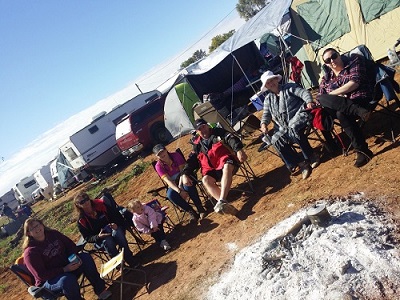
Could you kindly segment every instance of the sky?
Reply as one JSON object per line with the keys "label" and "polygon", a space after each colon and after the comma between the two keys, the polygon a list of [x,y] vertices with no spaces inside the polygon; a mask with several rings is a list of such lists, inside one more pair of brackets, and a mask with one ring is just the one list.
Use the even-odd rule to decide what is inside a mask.
{"label": "sky", "polygon": [[104,110],[108,110],[132,98],[141,91],[146,92],[157,88],[178,70],[179,65],[199,49],[208,50],[213,36],[236,29],[245,22],[238,17],[235,7],[238,0],[214,1],[208,0],[187,2],[182,0],[168,1],[119,1],[115,4],[108,1],[44,1],[0,0],[0,97],[2,105],[0,123],[0,196],[6,192],[23,177],[29,176],[56,156],[58,147],[65,143],[69,136],[89,123],[90,118]]}
{"label": "sky", "polygon": [[282,300],[304,300],[371,299],[381,299],[383,294],[393,300],[400,289],[400,257],[397,244],[391,242],[396,226],[391,219],[365,198],[362,193],[351,196],[347,199],[321,200],[318,205],[325,206],[332,218],[328,227],[308,226],[304,225],[297,235],[288,238],[287,234],[295,224],[305,218],[312,207],[305,208],[279,223],[269,230],[250,246],[240,249],[233,243],[227,244],[227,251],[232,252],[232,264],[218,278],[211,278],[205,283],[207,291],[205,299],[223,299],[240,300],[244,299],[261,300],[267,299]]}

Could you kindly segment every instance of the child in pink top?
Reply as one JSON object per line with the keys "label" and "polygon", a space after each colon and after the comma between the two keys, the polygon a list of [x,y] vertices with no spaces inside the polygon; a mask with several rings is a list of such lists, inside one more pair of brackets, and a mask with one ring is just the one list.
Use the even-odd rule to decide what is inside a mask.
{"label": "child in pink top", "polygon": [[133,214],[132,220],[136,228],[141,232],[146,234],[150,234],[160,246],[166,251],[170,250],[171,248],[169,244],[166,240],[166,237],[163,226],[163,217],[161,213],[156,211],[148,205],[141,203],[139,200],[135,199],[130,201],[127,207]]}

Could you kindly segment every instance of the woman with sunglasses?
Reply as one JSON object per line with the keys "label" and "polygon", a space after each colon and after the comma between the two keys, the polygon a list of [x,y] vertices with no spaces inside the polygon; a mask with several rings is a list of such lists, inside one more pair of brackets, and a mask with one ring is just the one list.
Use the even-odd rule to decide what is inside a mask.
{"label": "woman with sunglasses", "polygon": [[130,249],[125,235],[124,224],[124,220],[121,214],[115,209],[106,204],[103,199],[91,199],[86,192],[80,192],[75,197],[74,204],[79,216],[78,219],[78,228],[86,242],[94,243],[96,248],[103,249],[112,257],[116,256],[119,252],[117,246],[124,248],[124,259],[130,267],[136,268],[140,265],[139,260],[134,256]]}
{"label": "woman with sunglasses", "polygon": [[357,54],[353,54],[349,57],[341,56],[334,48],[328,48],[322,53],[322,58],[327,67],[327,71],[321,81],[317,98],[319,102],[333,118],[337,118],[340,122],[345,132],[351,140],[352,145],[357,153],[357,157],[354,166],[360,167],[368,163],[373,154],[369,149],[360,127],[357,123],[357,118],[361,118],[364,121],[368,120],[370,113],[369,103],[372,98],[372,90],[368,80],[364,57]]}
{"label": "woman with sunglasses", "polygon": [[101,279],[93,259],[89,253],[79,252],[74,242],[58,231],[50,229],[44,225],[42,221],[36,218],[28,218],[24,224],[24,240],[23,244],[24,256],[24,263],[35,279],[35,286],[43,286],[56,295],[62,294],[68,299],[76,300],[82,299],[78,282],[79,276],[83,273],[92,285],[99,299],[106,299],[111,296],[111,292],[106,289],[104,280]]}

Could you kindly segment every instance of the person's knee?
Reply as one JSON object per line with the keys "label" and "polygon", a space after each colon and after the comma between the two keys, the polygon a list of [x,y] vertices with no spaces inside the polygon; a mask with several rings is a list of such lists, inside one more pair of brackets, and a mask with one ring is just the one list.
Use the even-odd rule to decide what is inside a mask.
{"label": "person's knee", "polygon": [[79,293],[79,286],[78,281],[76,276],[72,273],[66,272],[60,279],[60,285],[65,294],[66,292],[71,293],[78,291]]}
{"label": "person's knee", "polygon": [[225,163],[223,168],[222,171],[222,172],[224,176],[228,176],[232,177],[234,169],[235,169],[235,166],[233,164],[229,163]]}
{"label": "person's knee", "polygon": [[214,184],[215,186],[216,182],[216,179],[214,177],[207,175],[205,175],[202,179],[203,184],[207,186],[208,185],[212,185]]}

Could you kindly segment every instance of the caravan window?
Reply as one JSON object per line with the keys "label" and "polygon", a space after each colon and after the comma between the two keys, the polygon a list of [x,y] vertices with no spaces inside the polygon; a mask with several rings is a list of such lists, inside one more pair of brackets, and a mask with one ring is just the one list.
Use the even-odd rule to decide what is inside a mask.
{"label": "caravan window", "polygon": [[93,134],[99,130],[99,128],[95,125],[91,127],[87,130],[91,133],[92,134]]}
{"label": "caravan window", "polygon": [[69,148],[65,150],[66,154],[71,160],[75,160],[78,156],[76,153],[72,148]]}
{"label": "caravan window", "polygon": [[34,185],[36,185],[36,181],[34,180],[32,180],[24,184],[24,186],[26,189]]}

